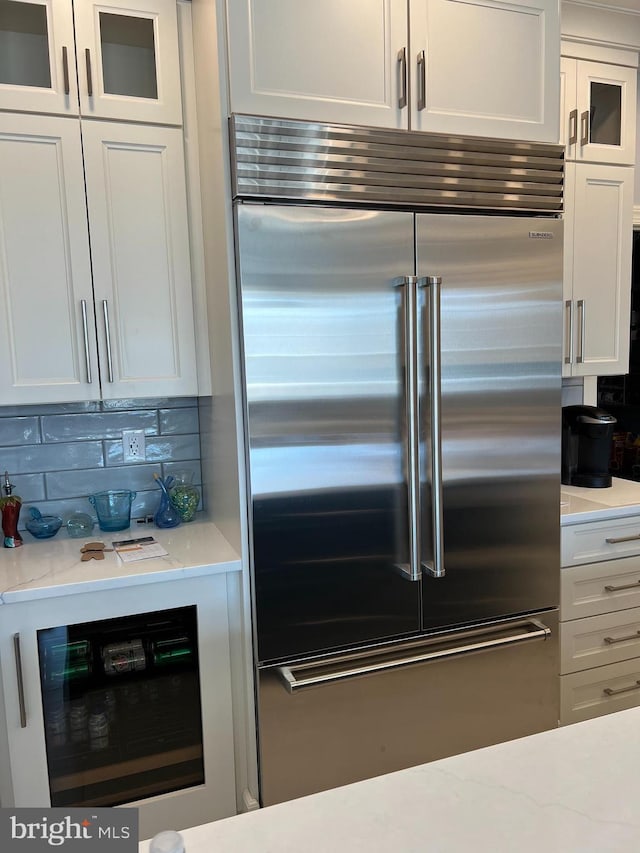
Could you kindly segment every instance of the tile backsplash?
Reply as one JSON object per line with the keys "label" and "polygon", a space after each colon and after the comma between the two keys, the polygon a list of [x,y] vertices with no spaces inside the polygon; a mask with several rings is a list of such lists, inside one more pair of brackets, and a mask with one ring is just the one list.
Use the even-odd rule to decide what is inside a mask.
{"label": "tile backsplash", "polygon": [[[178,470],[192,470],[194,484],[201,488],[200,437],[197,398],[155,398],[54,405],[0,407],[0,475],[6,470],[24,504],[20,526],[24,526],[28,506],[34,505],[44,514],[58,514],[65,520],[74,511],[87,512],[95,518],[95,513],[87,498],[88,494],[109,489],[130,489],[137,492],[132,508],[132,518],[152,515],[158,507],[160,492],[153,479],[153,472],[166,476]],[[141,429],[145,431],[146,461],[131,464],[123,463],[122,430]]]}

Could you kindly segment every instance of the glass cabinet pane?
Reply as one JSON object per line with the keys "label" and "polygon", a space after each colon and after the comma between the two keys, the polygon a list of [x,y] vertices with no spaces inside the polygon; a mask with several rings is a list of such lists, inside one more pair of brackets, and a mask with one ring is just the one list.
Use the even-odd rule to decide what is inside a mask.
{"label": "glass cabinet pane", "polygon": [[51,77],[47,13],[47,7],[43,5],[19,2],[12,0],[0,0],[0,84],[46,88],[51,88]]}
{"label": "glass cabinet pane", "polygon": [[591,81],[590,86],[590,127],[589,142],[604,145],[620,146],[621,142],[622,112],[622,90],[620,86]]}
{"label": "glass cabinet pane", "polygon": [[132,616],[37,631],[51,805],[64,807],[85,805],[112,806],[204,783],[204,771],[196,607],[192,606]]}
{"label": "glass cabinet pane", "polygon": [[157,82],[154,20],[147,18],[100,12],[100,33],[104,92],[108,94],[151,99],[157,99]]}

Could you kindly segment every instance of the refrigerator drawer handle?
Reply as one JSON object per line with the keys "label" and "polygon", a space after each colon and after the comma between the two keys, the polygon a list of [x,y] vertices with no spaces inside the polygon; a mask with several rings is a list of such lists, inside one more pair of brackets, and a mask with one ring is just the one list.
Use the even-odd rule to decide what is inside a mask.
{"label": "refrigerator drawer handle", "polygon": [[619,537],[615,538],[611,537],[606,538],[605,541],[608,544],[615,544],[627,542],[640,540],[640,534],[630,535],[631,536]]}
{"label": "refrigerator drawer handle", "polygon": [[419,286],[429,290],[429,328],[428,332],[430,377],[429,378],[430,403],[431,459],[431,519],[433,552],[430,560],[423,561],[424,572],[435,578],[442,578],[445,574],[443,539],[443,499],[442,466],[441,413],[441,369],[440,294],[442,278],[437,276],[429,276],[418,280]]}
{"label": "refrigerator drawer handle", "polygon": [[452,658],[475,652],[494,649],[527,641],[546,640],[551,633],[549,628],[536,620],[530,620],[527,624],[530,630],[522,630],[522,625],[511,635],[465,643],[459,646],[420,652],[375,663],[365,663],[366,658],[361,657],[362,663],[357,665],[358,656],[354,656],[354,666],[332,671],[323,666],[320,674],[299,677],[295,674],[318,667],[313,665],[283,666],[276,668],[277,672],[287,690],[291,693],[308,688],[365,675],[401,668],[415,664]]}

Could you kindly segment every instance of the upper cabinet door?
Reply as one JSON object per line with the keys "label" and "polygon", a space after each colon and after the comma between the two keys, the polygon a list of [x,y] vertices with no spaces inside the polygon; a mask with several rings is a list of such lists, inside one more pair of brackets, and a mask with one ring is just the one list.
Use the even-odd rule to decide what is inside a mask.
{"label": "upper cabinet door", "polygon": [[145,397],[197,395],[195,343],[182,129],[93,121],[82,124],[92,264],[100,355],[103,399]]}
{"label": "upper cabinet door", "polygon": [[0,0],[0,109],[6,110],[74,114],[78,114],[78,100],[75,65],[72,7],[69,0]]}
{"label": "upper cabinet door", "polygon": [[178,125],[182,123],[176,4],[175,0],[136,0],[134,5],[118,0],[103,4],[83,0],[74,4],[81,114],[85,117],[110,118],[153,123]]}
{"label": "upper cabinet door", "polygon": [[414,78],[411,95],[411,128],[419,130],[556,143],[559,137],[559,90],[560,26],[558,0],[414,0],[410,0],[411,67]]}
{"label": "upper cabinet door", "polygon": [[576,60],[576,97],[575,106],[578,116],[577,138],[573,154],[576,160],[614,164],[635,165],[636,100],[637,69],[595,62]]}
{"label": "upper cabinet door", "polygon": [[298,119],[407,129],[408,125],[408,44],[407,9],[406,0],[360,0],[356,3],[343,0],[230,0],[227,4],[229,35],[231,104],[232,112]]}
{"label": "upper cabinet door", "polygon": [[100,396],[82,158],[79,123],[61,117],[0,113],[0,396],[3,405],[98,400]]}

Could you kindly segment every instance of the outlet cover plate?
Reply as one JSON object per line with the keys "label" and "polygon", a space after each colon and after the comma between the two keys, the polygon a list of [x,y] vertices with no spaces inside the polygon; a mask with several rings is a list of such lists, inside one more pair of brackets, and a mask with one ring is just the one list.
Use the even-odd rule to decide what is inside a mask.
{"label": "outlet cover plate", "polygon": [[126,430],[122,432],[123,452],[123,461],[126,463],[145,461],[146,457],[145,452],[145,434],[144,430]]}

